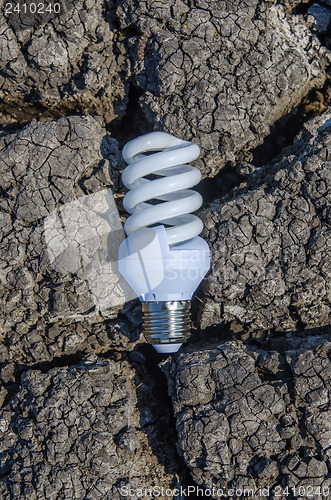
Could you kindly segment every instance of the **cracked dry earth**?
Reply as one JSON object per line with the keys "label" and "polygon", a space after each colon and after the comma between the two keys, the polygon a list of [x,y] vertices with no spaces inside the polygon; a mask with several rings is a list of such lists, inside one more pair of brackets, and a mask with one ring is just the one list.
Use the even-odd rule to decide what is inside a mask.
{"label": "cracked dry earth", "polygon": [[167,360],[162,367],[167,376],[177,425],[179,447],[195,481],[209,488],[216,487],[249,489],[263,488],[267,485],[272,485],[277,493],[276,484],[281,484],[283,488],[289,487],[308,491],[308,486],[330,488],[331,478],[327,476],[330,463],[330,411],[328,406],[330,395],[330,344],[328,336],[314,338],[302,346],[304,337],[292,347],[290,341],[282,352],[245,346],[240,342],[232,342],[211,346],[197,352],[188,352],[181,354],[173,361]]}
{"label": "cracked dry earth", "polygon": [[[269,499],[331,498],[331,386],[330,300],[331,290],[330,187],[331,115],[327,108],[330,58],[327,19],[331,15],[330,2],[268,1],[120,1],[72,3],[65,13],[42,25],[20,29],[3,16],[0,20],[0,159],[1,198],[0,285],[1,296],[0,327],[0,499],[127,499],[120,487],[177,487],[270,488]],[[199,143],[202,155],[196,163],[205,178],[201,187],[213,185],[212,201],[201,210],[205,237],[212,251],[212,268],[199,291],[193,317],[195,335],[179,353],[163,361],[142,341],[140,307],[113,273],[118,245],[124,236],[122,226],[121,146],[132,136],[152,130],[163,130]],[[306,102],[321,115],[304,123]],[[238,184],[224,195],[227,174]],[[271,141],[288,146],[269,151]],[[311,100],[318,94],[323,96],[316,105]]]}
{"label": "cracked dry earth", "polygon": [[[54,368],[45,373],[35,370],[29,370],[22,377],[19,391],[1,413],[1,430],[5,435],[1,443],[2,474],[7,478],[0,485],[1,498],[7,498],[9,489],[12,496],[17,499],[58,498],[84,498],[88,499],[121,498],[118,489],[127,484],[128,477],[132,487],[144,484],[168,487],[171,483],[175,486],[179,483],[177,458],[171,447],[175,447],[174,434],[169,426],[166,408],[161,404],[156,415],[152,407],[138,411],[139,404],[153,395],[154,389],[151,383],[148,388],[142,387],[145,382],[127,360],[103,359],[93,355],[85,358],[80,364],[70,367]],[[154,426],[153,433],[145,429],[150,425]],[[149,443],[150,435],[155,439]]]}
{"label": "cracked dry earth", "polygon": [[244,165],[251,173],[249,184],[240,188],[232,200],[224,204],[214,203],[203,214],[206,235],[214,250],[212,271],[204,284],[204,302],[200,312],[200,322],[202,329],[222,320],[237,322],[248,330],[255,332],[271,329],[278,331],[295,329],[303,325],[310,328],[328,323],[330,316],[331,276],[330,202],[331,176],[329,159],[331,114],[327,112],[308,123],[294,142],[274,164],[257,169]]}

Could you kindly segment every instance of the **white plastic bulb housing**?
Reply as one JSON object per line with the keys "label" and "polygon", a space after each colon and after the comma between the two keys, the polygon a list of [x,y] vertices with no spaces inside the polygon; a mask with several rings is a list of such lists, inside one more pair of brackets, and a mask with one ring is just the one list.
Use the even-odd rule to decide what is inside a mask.
{"label": "white plastic bulb housing", "polygon": [[208,245],[199,235],[203,227],[201,220],[190,212],[197,210],[202,205],[202,196],[191,189],[202,178],[199,170],[185,162],[196,160],[200,152],[198,145],[162,132],[152,132],[131,141],[123,148],[123,156],[128,165],[122,176],[123,182],[129,190],[124,199],[124,206],[131,215],[127,220],[124,227],[128,237],[121,245],[119,251],[119,270],[142,302],[143,316],[143,332],[147,340],[152,343],[156,350],[163,353],[176,352],[189,336],[190,314],[190,301],[194,292],[210,268],[210,254]]}

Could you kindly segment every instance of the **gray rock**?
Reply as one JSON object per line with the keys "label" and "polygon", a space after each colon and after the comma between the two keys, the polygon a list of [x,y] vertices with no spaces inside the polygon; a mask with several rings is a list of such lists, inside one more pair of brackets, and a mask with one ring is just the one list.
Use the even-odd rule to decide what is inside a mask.
{"label": "gray rock", "polygon": [[[0,428],[1,442],[0,446],[1,464],[0,495],[2,499],[14,498],[18,500],[43,498],[52,499],[118,499],[126,497],[125,490],[121,495],[121,487],[131,489],[156,487],[165,489],[179,484],[178,463],[167,453],[172,444],[172,437],[163,415],[165,410],[161,403],[154,417],[163,421],[162,439],[155,432],[152,440],[140,420],[139,403],[139,387],[147,382],[139,378],[128,362],[103,359],[91,356],[75,366],[54,368],[46,373],[31,369],[22,376],[19,391],[0,412]],[[145,416],[144,425],[151,425],[150,418]]]}
{"label": "gray rock", "polygon": [[[113,51],[114,33],[105,18],[106,13],[102,0],[86,1],[83,8],[80,2],[71,2],[71,8],[54,17],[51,22],[23,29],[18,25],[8,24],[8,20],[2,15],[0,21],[0,50],[1,58],[0,95],[1,103],[0,112],[4,115],[2,121],[26,122],[34,117],[55,117],[74,113],[102,115],[108,122],[124,112],[126,103],[126,91],[122,76],[125,71],[126,63],[123,54]],[[2,12],[5,1],[1,0],[0,7]],[[70,1],[60,4],[68,6]]]}
{"label": "gray rock", "polygon": [[210,275],[206,278],[203,290],[204,301],[200,311],[200,324],[202,328],[225,321],[233,322],[236,328],[258,331],[273,329],[278,331],[295,329],[299,327],[315,327],[330,324],[331,269],[330,206],[330,178],[331,113],[326,113],[320,117],[308,122],[292,148],[288,149],[281,160],[254,171],[247,185],[242,186],[228,203],[215,202],[209,209],[204,211],[205,235],[211,246],[213,263]]}
{"label": "gray rock", "polygon": [[119,173],[122,163],[116,140],[107,135],[100,119],[74,116],[53,122],[39,123],[35,121],[21,131],[3,135],[0,139],[0,171],[3,196],[0,207],[3,235],[0,245],[1,299],[3,304],[0,317],[2,341],[0,348],[0,360],[28,363],[48,360],[55,356],[72,353],[82,349],[107,350],[115,345],[119,348],[130,348],[138,338],[136,313],[131,304],[126,307],[126,318],[117,320],[118,311],[123,308],[126,296],[120,285],[113,262],[117,260],[118,245],[125,237],[112,193],[119,189]]}
{"label": "gray rock", "polygon": [[[323,86],[330,55],[308,27],[321,31],[311,20],[290,13],[303,0],[213,2],[209,0],[159,2],[124,0],[114,3],[88,0],[38,28],[17,29],[0,18],[0,124],[26,123],[36,116],[46,120],[73,113],[101,116],[74,116],[44,123],[33,121],[21,131],[0,130],[1,225],[0,258],[1,298],[0,329],[0,498],[6,499],[121,499],[120,486],[170,488],[185,484],[187,467],[198,485],[236,488],[330,486],[330,469],[330,344],[326,338],[282,335],[265,350],[233,342],[181,354],[164,363],[178,431],[178,458],[172,419],[160,374],[135,348],[139,338],[140,309],[134,301],[123,305],[133,295],[118,282],[115,263],[117,246],[124,236],[112,191],[119,206],[122,189],[118,175],[123,166],[116,141],[106,133],[105,124],[126,113],[129,84],[134,86],[148,120],[134,127],[162,129],[201,144],[202,158],[197,163],[205,177],[215,175],[226,162],[249,157],[249,150],[262,142],[276,120],[290,112],[312,88]],[[246,163],[237,167],[249,180],[237,190],[232,201],[214,203],[203,215],[213,257],[213,271],[205,281],[199,327],[203,328],[229,320],[234,328],[259,336],[265,329],[286,330],[330,323],[330,179],[329,158],[331,113],[306,125],[293,147],[277,161],[260,169]],[[102,354],[81,360],[83,351]]]}
{"label": "gray rock", "polygon": [[[331,372],[330,350],[331,344],[326,337],[317,337],[305,347],[304,335],[298,340],[299,348],[286,351],[264,350],[245,346],[239,342],[227,342],[217,347],[212,345],[208,349],[180,354],[173,362],[166,360],[161,367],[168,377],[169,392],[172,398],[178,434],[178,447],[196,482],[208,488],[250,488],[255,489],[269,487],[271,495],[277,493],[282,498],[287,496],[279,494],[282,488],[331,486],[331,479],[327,478],[331,468],[330,455],[330,413],[328,404],[331,390],[330,380]],[[297,491],[295,498],[308,498]]]}
{"label": "gray rock", "polygon": [[187,139],[196,141],[202,147],[202,158],[197,162],[204,175],[214,175],[226,161],[235,159],[240,151],[246,150],[260,144],[268,133],[272,124],[298,104],[311,88],[322,85],[325,79],[324,69],[329,58],[328,52],[308,28],[301,16],[286,15],[283,6],[268,2],[219,1],[199,0],[189,7],[187,3],[178,1],[162,2],[122,0],[116,11],[122,29],[127,31],[129,38],[123,35],[122,42],[131,55],[133,82],[143,90],[140,102],[155,128],[165,130]]}

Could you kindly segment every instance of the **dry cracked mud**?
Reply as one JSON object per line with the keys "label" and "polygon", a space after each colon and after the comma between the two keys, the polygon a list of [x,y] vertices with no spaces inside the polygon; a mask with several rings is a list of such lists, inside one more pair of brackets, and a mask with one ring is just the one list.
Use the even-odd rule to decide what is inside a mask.
{"label": "dry cracked mud", "polygon": [[[1,202],[2,238],[1,243],[1,290],[3,305],[1,312],[1,342],[0,355],[2,362],[34,363],[83,350],[108,350],[113,347],[131,349],[139,337],[136,315],[130,304],[125,306],[125,298],[116,287],[116,275],[111,272],[109,259],[116,259],[118,255],[108,256],[110,230],[114,236],[114,252],[124,235],[112,193],[119,189],[119,172],[123,165],[116,140],[107,135],[100,119],[74,116],[44,123],[33,122],[17,133],[6,133],[0,139],[0,166],[3,196]],[[124,306],[128,314],[118,315]]]}
{"label": "dry cracked mud", "polygon": [[[0,412],[1,453],[1,472],[0,493],[2,500],[13,498],[18,500],[43,498],[52,499],[116,499],[125,498],[119,493],[122,487],[138,487],[143,484],[167,488],[176,486],[180,479],[176,455],[171,448],[175,446],[171,428],[167,421],[168,417],[162,404],[156,409],[146,403],[151,396],[152,383],[146,388],[145,382],[126,360],[114,360],[98,358],[93,355],[70,367],[54,368],[44,373],[38,370],[28,370],[22,377],[19,391]],[[146,427],[154,426],[151,444]],[[139,399],[143,399],[145,407],[140,409]]]}
{"label": "dry cracked mud", "polygon": [[240,188],[230,201],[222,203],[214,202],[203,214],[206,237],[212,248],[213,262],[211,272],[205,281],[203,289],[204,300],[200,313],[200,324],[202,328],[225,321],[238,323],[240,327],[255,331],[272,329],[280,331],[295,329],[301,326],[310,327],[322,326],[330,323],[331,271],[330,265],[331,245],[330,232],[331,176],[329,155],[331,140],[331,114],[327,112],[321,116],[307,123],[293,145],[284,152],[284,156],[274,163],[255,170],[253,166],[243,165],[241,169],[252,173],[246,185]]}
{"label": "dry cracked mud", "polygon": [[[0,20],[0,211],[1,226],[0,255],[0,494],[1,498],[34,499],[126,498],[120,487],[185,487],[260,488],[271,487],[270,499],[306,498],[307,487],[331,491],[330,342],[330,183],[331,113],[326,109],[330,102],[330,1],[314,2],[293,0],[213,1],[89,0],[70,3],[60,17],[24,29],[3,16]],[[151,347],[142,345],[140,307],[131,290],[119,281],[116,266],[117,246],[124,239],[121,173],[124,166],[119,150],[129,138],[153,130],[163,130],[200,144],[202,157],[196,162],[205,179],[199,187],[208,200],[201,213],[205,226],[204,235],[212,251],[212,270],[197,293],[195,335],[178,354],[162,362]],[[289,487],[290,494],[274,495]]]}
{"label": "dry cracked mud", "polygon": [[180,354],[176,359],[164,361],[162,367],[168,378],[169,392],[172,398],[178,436],[178,446],[196,482],[208,488],[259,489],[268,486],[271,492],[269,498],[287,498],[286,488],[296,489],[293,498],[309,498],[298,492],[320,487],[326,491],[331,486],[330,467],[330,406],[331,346],[328,335],[307,340],[303,337],[289,341],[282,351],[266,350],[233,342],[208,346],[204,349]]}
{"label": "dry cracked mud", "polygon": [[213,1],[199,0],[191,6],[184,2],[122,1],[115,11],[120,21],[120,28],[128,30],[129,41],[124,31],[122,44],[131,52],[133,81],[142,91],[140,102],[154,127],[177,134],[188,140],[195,139],[203,149],[202,158],[196,162],[205,176],[215,175],[227,161],[233,161],[241,151],[257,146],[269,132],[270,126],[296,106],[312,88],[322,86],[326,78],[325,69],[329,62],[329,54],[307,27],[301,16],[286,15],[283,6],[272,2]]}
{"label": "dry cracked mud", "polygon": [[[19,25],[11,26],[6,17],[2,15],[0,19],[0,93],[1,103],[0,110],[3,122],[9,124],[13,122],[28,122],[34,117],[56,117],[65,114],[91,114],[100,115],[109,121],[119,114],[123,114],[126,104],[127,85],[120,74],[125,72],[123,55],[116,54],[113,47],[114,32],[105,19],[103,1],[84,1],[84,3],[70,2],[72,6],[46,24],[42,23],[38,26],[21,29]],[[0,7],[2,12],[6,2],[1,0]]]}

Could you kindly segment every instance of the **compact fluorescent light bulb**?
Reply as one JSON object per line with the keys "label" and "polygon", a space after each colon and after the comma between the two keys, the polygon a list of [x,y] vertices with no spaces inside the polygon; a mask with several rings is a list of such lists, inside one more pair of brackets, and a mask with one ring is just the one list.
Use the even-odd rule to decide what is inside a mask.
{"label": "compact fluorescent light bulb", "polygon": [[151,132],[135,139],[126,144],[122,153],[124,159],[128,164],[122,175],[122,181],[129,191],[124,198],[124,207],[130,214],[123,228],[128,236],[119,249],[119,270],[142,302],[143,318],[143,334],[159,353],[175,353],[189,336],[190,312],[190,301],[194,292],[210,268],[210,254],[208,245],[199,235],[203,228],[202,220],[190,213],[201,207],[202,199],[200,194],[190,189],[200,181],[202,175],[198,169],[187,164],[199,157],[200,149],[195,143],[182,140],[164,132]]}

